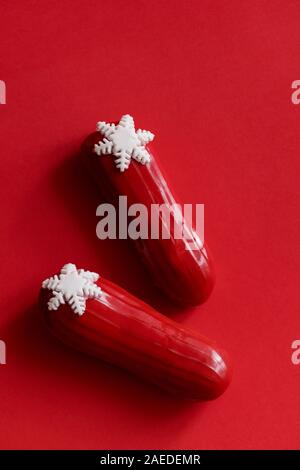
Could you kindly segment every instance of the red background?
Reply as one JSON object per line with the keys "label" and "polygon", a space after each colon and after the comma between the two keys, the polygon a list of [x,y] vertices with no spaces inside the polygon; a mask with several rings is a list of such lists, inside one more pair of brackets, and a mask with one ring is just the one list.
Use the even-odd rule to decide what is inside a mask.
{"label": "red background", "polygon": [[[7,343],[7,365],[0,366],[0,447],[7,448],[293,448],[299,446],[300,367],[291,364],[291,342],[300,337],[300,251],[299,232],[300,108],[291,103],[291,81],[299,79],[300,9],[299,1],[150,1],[0,1],[0,78],[7,84],[7,105],[0,105],[1,199],[1,293],[0,338]],[[182,202],[205,203],[206,238],[214,255],[218,278],[214,292],[205,305],[180,313],[160,297],[127,242],[96,240],[96,206],[101,202],[74,159],[83,138],[93,130],[98,120],[115,120],[125,113],[132,113],[138,125],[156,133],[155,145],[165,171]],[[68,261],[101,273],[149,302],[163,312],[217,340],[230,352],[234,365],[234,380],[226,393],[214,403],[184,403],[134,379],[117,370],[65,348],[47,333],[35,305],[41,281]]]}

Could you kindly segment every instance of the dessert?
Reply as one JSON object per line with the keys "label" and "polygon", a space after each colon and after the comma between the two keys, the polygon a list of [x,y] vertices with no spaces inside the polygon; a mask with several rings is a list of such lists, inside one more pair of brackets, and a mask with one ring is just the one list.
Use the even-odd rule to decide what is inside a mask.
{"label": "dessert", "polygon": [[[147,238],[140,237],[133,241],[141,259],[149,270],[156,285],[172,300],[176,303],[184,306],[200,304],[205,301],[211,292],[214,284],[214,273],[209,253],[206,245],[202,241],[192,225],[185,220],[174,195],[162,174],[150,144],[155,137],[151,132],[140,129],[136,130],[133,118],[129,115],[124,115],[118,123],[109,124],[105,122],[98,122],[97,131],[91,134],[83,143],[82,152],[85,163],[98,184],[101,197],[107,202],[117,205],[117,198],[126,196],[128,205],[142,204],[147,210],[149,216],[148,225],[151,226],[150,216],[154,206],[159,207],[163,206],[169,213],[169,224],[166,223],[165,213],[161,210],[158,214],[159,221],[163,228],[164,235],[158,237],[152,236],[152,232]],[[177,237],[178,233],[183,233],[183,237]]]}
{"label": "dessert", "polygon": [[69,263],[64,266],[61,271],[43,282],[40,295],[40,305],[52,333],[66,344],[83,352],[120,367],[134,374],[138,377],[182,397],[201,400],[211,400],[222,394],[229,384],[231,372],[226,359],[226,354],[210,340],[159,313],[151,307],[113,283],[102,278],[96,273],[76,268],[75,264]]}

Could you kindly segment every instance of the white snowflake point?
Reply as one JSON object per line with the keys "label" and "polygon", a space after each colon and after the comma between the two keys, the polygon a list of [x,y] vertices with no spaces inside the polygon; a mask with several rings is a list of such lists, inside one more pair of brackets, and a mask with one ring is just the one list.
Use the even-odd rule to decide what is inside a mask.
{"label": "white snowflake point", "polygon": [[155,138],[154,134],[149,131],[138,129],[136,132],[133,118],[128,114],[122,116],[118,124],[110,124],[100,120],[97,124],[97,129],[103,136],[103,140],[94,145],[94,150],[97,155],[103,155],[110,154],[115,156],[115,163],[117,168],[122,172],[128,169],[132,158],[142,164],[146,164],[150,162],[150,155],[145,146]]}
{"label": "white snowflake point", "polygon": [[77,269],[75,264],[69,263],[62,267],[59,275],[55,275],[43,281],[42,286],[45,289],[52,291],[53,295],[48,302],[48,310],[57,310],[61,304],[68,303],[76,314],[81,315],[85,312],[86,306],[86,299],[91,298],[100,298],[101,294],[101,288],[94,283],[99,279],[99,274],[81,269]]}

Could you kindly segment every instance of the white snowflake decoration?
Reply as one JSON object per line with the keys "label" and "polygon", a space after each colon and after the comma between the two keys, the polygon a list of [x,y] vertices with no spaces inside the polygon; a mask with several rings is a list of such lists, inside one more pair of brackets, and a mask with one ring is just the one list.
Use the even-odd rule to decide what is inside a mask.
{"label": "white snowflake decoration", "polygon": [[102,141],[95,145],[94,150],[98,155],[111,154],[115,156],[116,167],[123,173],[128,168],[132,157],[133,158],[140,163],[145,164],[150,162],[150,155],[145,146],[154,139],[154,135],[150,131],[146,131],[141,129],[135,130],[134,119],[128,114],[123,116],[117,125],[108,123],[101,121],[97,123],[97,129],[104,137]]}
{"label": "white snowflake decoration", "polygon": [[100,278],[97,273],[92,272],[81,269],[77,269],[74,264],[69,263],[62,267],[59,275],[55,275],[43,281],[42,286],[44,288],[52,291],[53,295],[48,302],[48,310],[57,310],[59,306],[67,302],[76,314],[81,315],[85,312],[86,304],[86,299],[91,298],[99,298],[101,295],[101,288],[94,283]]}

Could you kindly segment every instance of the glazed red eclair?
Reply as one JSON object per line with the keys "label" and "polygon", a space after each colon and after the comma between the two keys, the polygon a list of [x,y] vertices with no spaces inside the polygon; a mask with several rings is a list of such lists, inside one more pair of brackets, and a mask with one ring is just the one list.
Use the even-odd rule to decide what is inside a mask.
{"label": "glazed red eclair", "polygon": [[50,329],[54,335],[71,347],[127,370],[140,378],[182,397],[201,400],[215,399],[224,392],[230,381],[230,369],[224,354],[213,342],[159,313],[143,302],[113,283],[101,278],[95,273],[76,268],[75,264],[66,264],[59,273],[45,280],[42,285],[40,303]]}
{"label": "glazed red eclair", "polygon": [[[182,208],[177,204],[176,200],[160,170],[149,144],[155,136],[150,132],[140,129],[136,130],[132,116],[124,115],[118,124],[98,123],[97,130],[86,139],[82,147],[84,159],[97,183],[102,196],[106,202],[117,204],[118,196],[126,196],[128,207],[134,204],[142,204],[146,207],[148,215],[148,237],[135,239],[134,243],[142,260],[149,270],[155,283],[173,301],[181,305],[198,305],[207,299],[214,285],[214,274],[209,252],[192,225],[184,219]],[[152,237],[153,222],[151,218],[154,206],[163,207],[169,211],[170,223],[166,225],[165,212],[157,211],[161,232],[165,234],[157,239]],[[177,237],[181,230],[185,237]]]}

